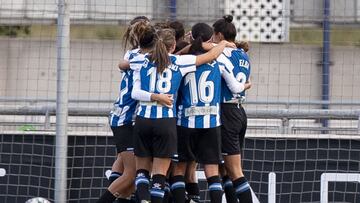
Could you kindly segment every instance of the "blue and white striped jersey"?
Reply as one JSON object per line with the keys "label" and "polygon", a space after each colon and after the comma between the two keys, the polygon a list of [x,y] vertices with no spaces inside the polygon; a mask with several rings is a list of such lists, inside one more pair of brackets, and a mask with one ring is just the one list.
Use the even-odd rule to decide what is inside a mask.
{"label": "blue and white striped jersey", "polygon": [[[132,124],[134,120],[137,103],[137,101],[131,98],[131,93],[133,86],[133,70],[128,69],[130,70],[122,71],[121,80],[119,90],[119,95],[113,106],[113,108],[110,113],[109,118],[110,126],[113,127],[121,126],[125,124]],[[124,56],[124,60],[130,60],[139,54],[140,49],[128,50]]]}
{"label": "blue and white striped jersey", "polygon": [[[238,81],[244,84],[248,81],[250,74],[251,68],[248,55],[246,53],[243,49],[239,49],[225,48],[222,54],[218,57],[217,61],[218,61],[224,65],[228,71],[232,72],[234,76],[237,80]],[[222,79],[222,92],[221,90],[222,98],[222,102],[230,101],[231,100],[236,99],[245,98],[245,91],[240,92],[242,93],[237,94],[233,94],[225,83],[225,79]]]}
{"label": "blue and white striped jersey", "polygon": [[[142,83],[139,85],[133,85],[136,87],[140,87],[141,90],[148,92],[154,93],[169,94],[173,95],[174,101],[176,101],[177,92],[179,88],[182,79],[187,73],[196,71],[195,61],[196,63],[196,56],[192,55],[183,55],[181,56],[169,54],[171,63],[161,74],[157,73],[157,68],[155,64],[149,60],[149,55],[142,55],[140,54],[130,61],[130,67],[135,70],[134,77],[135,83]],[[172,108],[169,108],[156,103],[157,102],[140,101],[137,115],[141,117],[154,119],[159,118],[174,118],[176,114],[176,104],[174,104]]]}
{"label": "blue and white striped jersey", "polygon": [[184,78],[180,86],[178,93],[178,98],[177,102],[178,108],[178,114],[177,125],[189,128],[212,128],[220,126],[220,111],[221,87],[220,89],[221,81],[221,73],[218,61],[214,61],[213,63],[204,64],[198,67],[196,71],[192,73],[188,73]]}

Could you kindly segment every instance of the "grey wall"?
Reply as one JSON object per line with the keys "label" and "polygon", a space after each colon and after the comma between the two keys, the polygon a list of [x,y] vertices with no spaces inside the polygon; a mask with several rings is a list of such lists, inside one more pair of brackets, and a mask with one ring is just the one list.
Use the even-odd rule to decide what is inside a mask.
{"label": "grey wall", "polygon": [[[317,65],[320,60],[320,47],[311,46],[280,44],[252,44],[250,53],[252,64],[252,74],[251,78],[254,85],[248,93],[248,98],[252,99],[271,100],[283,99],[288,100],[319,100],[321,96],[321,66]],[[0,96],[47,98],[56,98],[56,56],[55,41],[43,41],[15,39],[0,39],[0,72]],[[70,99],[115,99],[117,95],[119,78],[119,73],[116,66],[123,53],[123,49],[119,41],[71,41]],[[335,63],[331,67],[331,81],[330,96],[332,100],[353,101],[360,101],[360,47],[333,47],[331,59]]]}
{"label": "grey wall", "polygon": [[[330,0],[330,12],[332,21],[339,22],[356,22],[354,21],[360,22],[360,0]],[[293,20],[300,22],[308,22],[321,21],[323,17],[323,0],[293,0]]]}
{"label": "grey wall", "polygon": [[[0,47],[4,48],[1,52],[0,58],[3,59],[0,64],[1,69],[5,73],[0,76],[5,78],[4,82],[0,83],[1,96],[21,97],[42,98],[55,98],[56,94],[56,45],[55,41],[40,41],[12,39],[0,39]],[[119,42],[109,41],[71,41],[71,48],[70,87],[70,99],[106,99],[115,98],[120,74],[117,68],[117,62],[122,56],[122,48]]]}
{"label": "grey wall", "polygon": [[[318,65],[321,60],[321,49],[315,46],[293,45],[286,44],[272,45],[261,44],[257,45],[253,45],[250,52],[252,64],[252,78],[255,86],[249,92],[249,98],[256,99],[262,99],[301,100],[305,101],[310,100],[321,100],[322,67]],[[338,101],[360,101],[360,47],[332,47],[331,52],[331,60],[333,64],[330,68],[330,99]]]}

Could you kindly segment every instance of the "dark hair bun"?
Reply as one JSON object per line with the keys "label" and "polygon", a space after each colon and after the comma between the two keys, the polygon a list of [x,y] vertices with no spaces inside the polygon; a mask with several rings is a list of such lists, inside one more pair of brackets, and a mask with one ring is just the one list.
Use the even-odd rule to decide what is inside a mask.
{"label": "dark hair bun", "polygon": [[233,16],[231,15],[227,15],[223,16],[224,20],[229,23],[231,23],[233,19]]}

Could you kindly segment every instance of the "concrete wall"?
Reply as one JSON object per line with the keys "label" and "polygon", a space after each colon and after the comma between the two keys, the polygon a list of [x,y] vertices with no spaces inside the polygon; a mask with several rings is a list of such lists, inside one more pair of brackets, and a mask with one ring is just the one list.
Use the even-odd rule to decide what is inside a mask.
{"label": "concrete wall", "polygon": [[[248,98],[260,100],[321,100],[321,66],[317,65],[321,58],[320,47],[299,45],[279,44],[252,44],[250,53],[252,65],[252,74],[251,78],[254,85],[248,93]],[[46,98],[56,98],[56,54],[55,41],[12,39],[0,39],[0,57],[1,61],[0,66],[0,96],[17,97]],[[115,99],[117,95],[119,78],[119,73],[117,69],[117,64],[124,52],[119,41],[87,41],[71,41],[70,99]],[[333,64],[331,68],[330,95],[331,100],[354,101],[360,101],[360,51],[359,47],[333,47],[331,60]]]}
{"label": "concrete wall", "polygon": [[9,50],[6,41],[1,42],[2,45],[0,49],[0,96],[6,95],[5,94],[6,88],[7,74],[8,66],[9,68],[7,61],[8,63],[8,56]]}
{"label": "concrete wall", "polygon": [[[359,22],[360,18],[360,0],[330,0],[330,12],[332,20],[338,22],[355,22],[355,21]],[[308,22],[321,21],[323,18],[323,1],[315,0],[293,0],[293,20],[300,22]]]}
{"label": "concrete wall", "polygon": [[[252,63],[252,78],[254,86],[249,92],[248,97],[254,99],[260,99],[271,100],[275,99],[286,100],[300,100],[304,101],[311,100],[321,100],[322,66],[318,65],[321,60],[321,48],[313,46],[293,45],[286,44],[272,45],[261,44],[252,46],[250,54]],[[360,102],[360,57],[360,47],[332,47],[331,52],[331,61],[333,64],[330,68],[330,99],[336,101],[347,101]]]}
{"label": "concrete wall", "polygon": [[319,100],[321,97],[321,68],[316,66],[319,59],[319,48],[310,46],[276,45],[268,45],[262,44],[253,47],[250,54],[252,65],[252,78],[254,85],[249,94],[249,98],[256,99],[261,98],[265,100],[269,99],[290,100]]}
{"label": "concrete wall", "polygon": [[[55,41],[41,41],[29,40],[7,39],[0,39],[0,46],[5,48],[1,53],[0,58],[6,59],[0,63],[5,71],[0,77],[6,76],[5,83],[1,83],[0,89],[4,90],[1,96],[18,97],[45,98],[56,98],[56,45]],[[106,99],[115,98],[120,74],[117,68],[117,62],[122,57],[123,53],[121,45],[117,42],[109,41],[71,41],[71,48],[70,87],[70,99]]]}

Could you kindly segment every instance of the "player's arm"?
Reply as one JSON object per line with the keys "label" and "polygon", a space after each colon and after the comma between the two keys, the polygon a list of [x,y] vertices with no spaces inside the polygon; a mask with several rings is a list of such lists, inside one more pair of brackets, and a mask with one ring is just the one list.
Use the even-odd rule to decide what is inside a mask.
{"label": "player's arm", "polygon": [[172,95],[166,94],[162,94],[152,93],[142,90],[141,88],[140,71],[134,71],[133,80],[133,89],[131,93],[131,97],[135,100],[142,101],[155,101],[167,107],[171,108],[173,104],[173,100]]}
{"label": "player's arm", "polygon": [[232,46],[233,48],[234,44],[232,43],[230,43],[224,40],[217,45],[212,48],[211,49],[211,50],[206,53],[199,55],[196,58],[196,66],[202,65],[203,64],[208,63],[214,60],[221,54],[225,47],[230,46]]}
{"label": "player's arm", "polygon": [[[205,51],[209,51],[218,45],[215,45],[217,44],[207,42],[203,42],[202,45],[202,46]],[[189,45],[188,45],[179,51],[174,54],[179,55],[187,54],[189,52],[191,45],[190,43]],[[224,46],[227,47],[232,48],[236,48],[236,44],[234,43],[226,42],[228,43]]]}
{"label": "player's arm", "polygon": [[235,78],[234,74],[227,69],[224,64],[222,64],[219,66],[222,78],[224,78],[226,84],[229,89],[233,94],[237,94],[243,92],[245,89],[245,84],[242,83]]}
{"label": "player's arm", "polygon": [[[203,49],[207,51],[208,51],[215,47],[216,45],[215,43],[205,42],[203,42],[202,45]],[[232,48],[236,48],[237,45],[235,44],[237,43],[227,42],[227,45],[224,47]]]}
{"label": "player's arm", "polygon": [[186,46],[179,51],[174,54],[176,55],[183,55],[188,53],[190,49],[191,45],[192,44],[190,44]]}
{"label": "player's arm", "polygon": [[129,61],[132,54],[132,51],[130,50],[128,50],[124,55],[123,59],[119,62],[118,67],[120,70],[124,71],[129,69],[130,68],[130,64]]}

